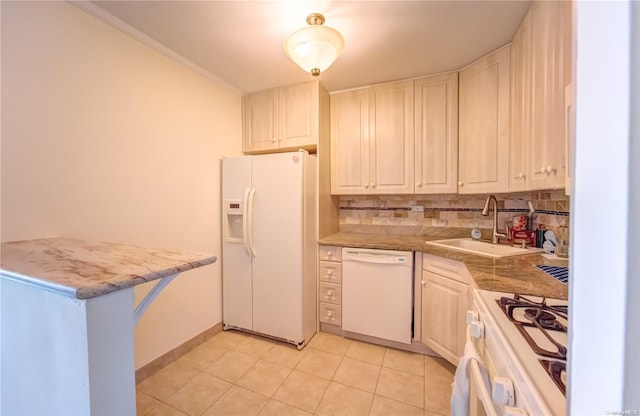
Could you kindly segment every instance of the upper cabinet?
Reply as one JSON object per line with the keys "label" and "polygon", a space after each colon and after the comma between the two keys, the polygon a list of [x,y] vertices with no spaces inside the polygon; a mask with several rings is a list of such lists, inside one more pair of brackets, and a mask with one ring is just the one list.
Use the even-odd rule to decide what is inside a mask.
{"label": "upper cabinet", "polygon": [[456,193],[458,188],[458,72],[450,73],[415,80],[415,194],[421,194],[436,193],[434,194]]}
{"label": "upper cabinet", "polygon": [[[572,84],[573,54],[572,2],[535,0],[510,44],[456,72],[340,92],[331,95],[331,194],[481,194],[514,192],[568,187],[570,181],[567,157],[573,147],[574,89]],[[308,127],[314,120],[307,118],[304,95],[279,91],[252,95],[245,100],[245,113],[254,115],[245,122],[245,147],[261,152],[262,146],[300,146],[309,136]]]}
{"label": "upper cabinet", "polygon": [[368,89],[360,89],[331,95],[330,103],[331,123],[331,194],[351,194],[368,193],[369,173],[369,146],[368,133],[369,129],[368,106]]}
{"label": "upper cabinet", "polygon": [[531,50],[531,19],[526,18],[522,23],[511,44],[511,113],[509,150],[510,154],[508,190],[514,192],[527,190],[528,163],[527,159],[528,155],[527,147],[531,139],[531,102],[527,97],[531,96],[532,57]]}
{"label": "upper cabinet", "polygon": [[328,92],[316,81],[312,81],[271,90],[250,94],[243,98],[243,117],[244,131],[243,152],[248,153],[261,153],[290,150],[304,149],[315,150],[318,143],[321,100],[328,99]]}
{"label": "upper cabinet", "polygon": [[531,6],[512,43],[512,122],[509,191],[548,189],[565,187],[567,165],[566,158],[567,134],[568,128],[565,95],[566,86],[571,84],[572,72],[572,33],[571,2],[555,1],[534,1]]}
{"label": "upper cabinet", "polygon": [[460,72],[459,115],[459,162],[458,193],[493,193],[506,192],[508,187],[510,104],[510,48],[507,46],[481,59]]}
{"label": "upper cabinet", "polygon": [[414,98],[413,81],[402,81],[338,93],[331,95],[331,155],[332,159],[331,186],[332,194],[410,194],[414,192],[413,176],[414,172]]}
{"label": "upper cabinet", "polygon": [[532,135],[529,150],[529,168],[528,189],[564,188],[566,163],[565,158],[566,131],[565,126],[566,121],[564,101],[565,97],[565,86],[570,83],[571,71],[571,40],[564,28],[571,27],[570,2],[555,1],[551,2],[533,2],[529,13],[532,19],[532,51],[533,55],[532,96]]}

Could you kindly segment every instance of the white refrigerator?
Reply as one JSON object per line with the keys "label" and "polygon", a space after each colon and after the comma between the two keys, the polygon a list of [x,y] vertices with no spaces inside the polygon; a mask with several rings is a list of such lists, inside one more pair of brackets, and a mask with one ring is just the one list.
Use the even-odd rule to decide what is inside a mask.
{"label": "white refrigerator", "polygon": [[222,199],[223,245],[222,249],[223,315],[224,329],[239,329],[271,337],[303,347],[315,333],[317,328],[316,277],[317,243],[317,158],[304,151],[250,156],[222,158]]}

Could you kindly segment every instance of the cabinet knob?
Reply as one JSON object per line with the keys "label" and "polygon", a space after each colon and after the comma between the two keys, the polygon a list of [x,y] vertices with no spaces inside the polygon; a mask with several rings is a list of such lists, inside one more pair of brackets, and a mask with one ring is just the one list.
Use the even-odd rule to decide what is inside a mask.
{"label": "cabinet knob", "polygon": [[277,142],[277,138],[275,137],[273,137],[272,140],[273,143]]}
{"label": "cabinet knob", "polygon": [[426,285],[426,281],[425,280],[421,280],[421,285],[424,286]]}
{"label": "cabinet knob", "polygon": [[331,251],[328,251],[326,254],[327,257],[330,258],[334,255],[333,254]]}
{"label": "cabinet knob", "polygon": [[545,173],[546,172],[546,168],[544,166],[542,167],[541,168],[539,172],[541,173]]}
{"label": "cabinet knob", "polygon": [[333,270],[328,270],[327,273],[327,275],[331,276],[332,274],[333,276]]}
{"label": "cabinet knob", "polygon": [[518,176],[518,178],[525,178],[525,174],[522,172],[520,172]]}
{"label": "cabinet knob", "polygon": [[421,187],[422,186],[421,182],[417,182],[416,185],[416,186]]}
{"label": "cabinet knob", "polygon": [[556,169],[551,168],[553,167],[549,165],[549,166],[546,167],[546,173],[549,174]]}
{"label": "cabinet knob", "polygon": [[375,188],[376,186],[375,182],[372,182],[371,185],[372,188]]}
{"label": "cabinet knob", "polygon": [[463,182],[459,181],[461,182],[458,182],[458,186],[461,187],[463,186]]}
{"label": "cabinet knob", "polygon": [[369,188],[369,184],[367,183],[364,184],[365,188]]}

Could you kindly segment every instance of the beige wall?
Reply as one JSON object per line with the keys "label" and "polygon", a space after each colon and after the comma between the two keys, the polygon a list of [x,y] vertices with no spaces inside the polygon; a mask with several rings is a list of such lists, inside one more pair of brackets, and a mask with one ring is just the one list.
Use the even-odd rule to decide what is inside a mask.
{"label": "beige wall", "polygon": [[[241,98],[238,93],[216,84],[155,52],[66,2],[3,2],[1,13],[2,46],[1,77],[2,98],[1,155],[1,241],[53,236],[64,236],[206,252],[220,256],[220,156],[241,154]],[[219,263],[185,273],[169,285],[147,312],[136,329],[136,368],[141,366],[221,321],[221,268]],[[146,284],[135,291],[138,299],[151,287]]]}

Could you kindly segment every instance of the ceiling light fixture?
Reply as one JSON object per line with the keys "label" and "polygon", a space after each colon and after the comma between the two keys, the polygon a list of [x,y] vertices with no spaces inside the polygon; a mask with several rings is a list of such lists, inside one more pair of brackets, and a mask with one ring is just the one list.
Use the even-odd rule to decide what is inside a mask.
{"label": "ceiling light fixture", "polygon": [[344,40],[340,33],[331,27],[323,26],[325,19],[323,15],[319,13],[313,13],[308,16],[306,20],[309,26],[301,29],[291,34],[285,43],[285,53],[298,65],[313,76],[318,76],[320,72],[326,70],[335,60],[344,47]]}

